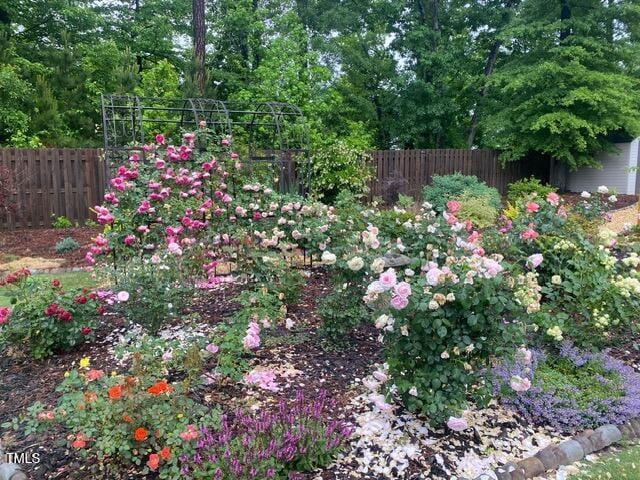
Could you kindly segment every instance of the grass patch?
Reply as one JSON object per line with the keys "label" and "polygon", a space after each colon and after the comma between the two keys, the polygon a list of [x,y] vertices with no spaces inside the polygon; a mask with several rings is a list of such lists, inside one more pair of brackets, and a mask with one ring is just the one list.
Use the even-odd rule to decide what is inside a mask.
{"label": "grass patch", "polygon": [[572,480],[607,480],[622,479],[635,480],[640,479],[640,444],[611,455],[608,455],[603,458],[584,468],[581,472],[576,475],[571,477]]}
{"label": "grass patch", "polygon": [[[97,287],[100,283],[95,279],[93,279],[90,272],[82,271],[75,272],[69,272],[53,274],[49,273],[37,274],[33,276],[50,280],[59,279],[63,287],[69,290],[86,287],[91,288]],[[6,288],[0,288],[0,306],[10,306],[10,297]]]}

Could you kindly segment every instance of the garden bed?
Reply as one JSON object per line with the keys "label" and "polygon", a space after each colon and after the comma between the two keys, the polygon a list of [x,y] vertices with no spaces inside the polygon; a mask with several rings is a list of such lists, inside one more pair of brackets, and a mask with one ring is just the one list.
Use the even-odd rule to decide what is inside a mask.
{"label": "garden bed", "polygon": [[[12,270],[24,267],[30,268],[81,267],[87,267],[84,257],[87,251],[93,243],[93,239],[101,232],[103,228],[89,227],[78,227],[74,228],[40,228],[0,231],[0,275],[2,275],[3,265],[13,261]],[[55,245],[69,236],[81,246],[75,250],[61,253],[56,252]],[[24,260],[20,263],[26,256],[33,260]],[[38,261],[38,259],[50,260],[48,262]]]}

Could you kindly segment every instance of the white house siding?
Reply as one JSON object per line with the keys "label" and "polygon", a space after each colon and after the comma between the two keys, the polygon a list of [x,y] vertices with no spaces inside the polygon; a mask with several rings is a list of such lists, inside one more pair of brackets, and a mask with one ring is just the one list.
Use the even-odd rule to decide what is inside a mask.
{"label": "white house siding", "polygon": [[603,153],[600,158],[602,169],[590,168],[583,168],[568,174],[567,190],[578,192],[585,190],[594,191],[601,185],[605,185],[616,190],[619,194],[635,194],[640,188],[638,181],[638,174],[633,167],[638,167],[640,143],[640,138],[636,138],[633,142],[616,144],[619,150],[617,153]]}

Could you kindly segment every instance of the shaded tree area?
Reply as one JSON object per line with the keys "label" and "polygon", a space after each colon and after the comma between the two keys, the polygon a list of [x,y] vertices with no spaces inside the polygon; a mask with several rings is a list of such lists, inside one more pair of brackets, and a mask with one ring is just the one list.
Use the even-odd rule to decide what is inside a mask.
{"label": "shaded tree area", "polygon": [[0,144],[24,146],[50,145],[63,146],[99,145],[101,136],[99,99],[101,93],[132,93],[157,96],[204,96],[223,99],[287,101],[299,105],[310,121],[313,143],[322,145],[342,138],[379,148],[492,147],[502,149],[504,160],[516,160],[533,151],[552,156],[572,168],[593,163],[595,153],[611,148],[611,139],[640,134],[640,107],[639,68],[640,0],[367,0],[11,0],[0,1]]}

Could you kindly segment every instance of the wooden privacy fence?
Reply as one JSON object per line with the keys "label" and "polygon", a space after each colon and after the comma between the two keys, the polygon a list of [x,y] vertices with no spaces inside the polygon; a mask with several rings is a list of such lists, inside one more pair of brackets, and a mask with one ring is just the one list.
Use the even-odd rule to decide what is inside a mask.
{"label": "wooden privacy fence", "polygon": [[[89,209],[102,202],[107,180],[107,169],[100,149],[8,149],[0,149],[0,167],[6,167],[11,173],[13,184],[9,201],[17,207],[13,213],[0,212],[0,228],[51,226],[51,215],[62,216],[81,224],[95,217]],[[399,193],[420,198],[423,187],[431,183],[433,175],[441,175],[459,172],[468,175],[475,175],[504,194],[510,182],[533,175],[547,182],[549,174],[549,161],[542,158],[531,158],[509,164],[503,169],[498,159],[498,152],[491,150],[433,149],[429,150],[385,150],[372,152],[372,165],[374,169],[374,177],[371,183],[370,199],[379,196],[389,202],[396,201]],[[286,163],[288,169],[294,168],[290,157]]]}
{"label": "wooden privacy fence", "polygon": [[543,158],[531,157],[518,162],[510,162],[503,168],[498,158],[500,152],[484,149],[471,150],[463,149],[425,149],[423,150],[380,150],[372,152],[372,163],[374,170],[374,177],[371,183],[370,198],[381,197],[389,202],[396,201],[398,194],[410,195],[420,199],[423,186],[431,183],[433,175],[444,175],[459,172],[466,175],[474,175],[489,185],[498,189],[500,193],[505,194],[509,183],[532,175],[547,182],[549,173],[549,162]]}
{"label": "wooden privacy fence", "polygon": [[12,213],[0,212],[0,228],[51,226],[52,215],[62,216],[81,224],[95,217],[89,209],[101,203],[105,192],[106,172],[101,149],[63,149],[57,148],[29,149],[0,148],[0,167],[5,167],[11,174],[12,191],[9,201],[16,207]]}

